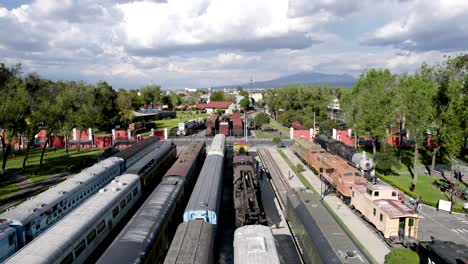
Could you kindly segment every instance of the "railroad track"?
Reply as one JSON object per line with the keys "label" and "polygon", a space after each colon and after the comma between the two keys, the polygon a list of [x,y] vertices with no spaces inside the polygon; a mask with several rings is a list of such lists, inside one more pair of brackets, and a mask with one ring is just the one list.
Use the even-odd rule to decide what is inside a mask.
{"label": "railroad track", "polygon": [[258,147],[257,153],[260,159],[267,169],[267,171],[272,178],[273,179],[272,184],[273,187],[281,208],[284,212],[286,210],[287,202],[287,193],[290,189],[290,187],[285,181],[284,176],[281,171],[278,167],[270,153],[270,152],[262,147]]}

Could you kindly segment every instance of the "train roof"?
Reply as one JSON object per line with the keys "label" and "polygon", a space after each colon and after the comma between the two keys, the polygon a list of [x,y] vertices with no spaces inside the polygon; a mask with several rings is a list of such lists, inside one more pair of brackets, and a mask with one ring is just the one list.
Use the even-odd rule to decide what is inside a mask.
{"label": "train roof", "polygon": [[166,173],[165,176],[183,176],[187,175],[193,163],[198,157],[205,147],[205,143],[192,143],[186,147],[175,162],[171,167]]}
{"label": "train roof", "polygon": [[132,174],[125,174],[116,178],[92,197],[38,237],[32,241],[8,260],[8,263],[52,263],[58,260],[60,256],[74,244],[91,226],[95,225],[97,220],[105,213],[118,204],[117,201],[129,193],[139,182],[139,176]]}
{"label": "train roof", "polygon": [[164,264],[189,263],[212,263],[212,258],[214,230],[213,225],[204,221],[198,220],[194,220],[189,222],[184,222],[179,225],[165,259]]}
{"label": "train roof", "polygon": [[10,235],[11,234],[15,233],[15,229],[11,227],[7,224],[3,222],[4,223],[0,223],[0,241],[4,238]]}
{"label": "train roof", "polygon": [[438,256],[449,264],[454,264],[465,263],[468,259],[468,247],[463,244],[457,244],[451,241],[434,240],[430,242],[421,242],[420,244],[428,250],[433,252],[438,255]]}
{"label": "train roof", "polygon": [[225,151],[225,144],[226,136],[221,134],[216,134],[218,135],[215,135],[210,146],[208,148],[207,153],[208,157],[210,155],[218,155],[224,157]]}
{"label": "train roof", "polygon": [[144,263],[149,256],[150,250],[158,236],[167,222],[173,208],[178,198],[178,194],[183,191],[184,185],[183,180],[172,177],[164,178],[155,190],[151,194],[114,241],[101,257],[97,263]]}
{"label": "train roof", "polygon": [[244,264],[267,263],[280,263],[280,262],[273,235],[270,227],[259,225],[248,225],[236,229],[234,235],[234,263]]}
{"label": "train roof", "polygon": [[222,179],[224,162],[224,158],[217,155],[213,155],[205,157],[206,158],[191,196],[186,208],[185,211],[207,210],[211,210],[213,211],[217,209],[218,197],[216,197],[220,195],[220,187]]}
{"label": "train roof", "polygon": [[378,207],[384,211],[386,213],[392,218],[407,217],[413,217],[417,218],[418,216],[416,212],[412,209],[399,201],[400,200],[384,199],[380,199],[378,200],[374,200],[373,203]]}
{"label": "train roof", "polygon": [[159,141],[160,139],[159,137],[151,136],[142,141],[135,144],[125,149],[124,149],[117,153],[112,156],[115,157],[119,157],[124,159],[128,159],[149,146]]}
{"label": "train roof", "polygon": [[155,148],[151,150],[152,151],[143,157],[129,168],[127,169],[125,173],[140,174],[141,174],[142,170],[143,169],[148,165],[151,160],[155,160],[157,162],[163,159],[167,156],[167,152],[171,149],[176,147],[172,143],[160,141]]}
{"label": "train roof", "polygon": [[295,210],[300,212],[299,216],[306,231],[314,235],[313,240],[315,241],[315,245],[322,260],[326,260],[327,263],[341,263],[347,261],[346,263],[367,263],[368,261],[364,257],[361,251],[342,227],[320,201],[318,197],[310,190],[306,189],[294,189],[288,192],[288,196]]}
{"label": "train roof", "polygon": [[79,191],[89,184],[96,181],[96,175],[100,175],[111,167],[112,167],[122,162],[122,159],[115,157],[111,157],[83,170],[79,173],[66,179],[65,181],[51,187],[45,191],[8,210],[0,215],[0,219],[6,219],[10,221],[18,221],[23,224],[31,221],[34,217],[47,211],[57,204],[60,201],[68,197],[71,193],[75,193]]}
{"label": "train roof", "polygon": [[396,190],[394,187],[384,184],[381,183],[371,184],[364,182],[359,182],[352,184],[352,187],[357,190],[361,192],[365,192],[367,189],[368,188],[374,191],[385,190]]}

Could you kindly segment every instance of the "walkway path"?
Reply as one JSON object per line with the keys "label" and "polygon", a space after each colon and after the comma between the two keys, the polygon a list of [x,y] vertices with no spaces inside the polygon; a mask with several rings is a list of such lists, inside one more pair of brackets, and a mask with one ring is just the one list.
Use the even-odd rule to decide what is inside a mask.
{"label": "walkway path", "polygon": [[[370,230],[366,223],[359,217],[347,206],[338,198],[329,194],[324,199],[325,202],[343,222],[351,232],[360,242],[378,263],[384,263],[385,257],[390,251],[385,242],[382,241],[374,231]],[[302,173],[316,191],[320,193],[321,183],[320,179],[310,170],[306,166],[305,169]],[[290,170],[290,169],[287,163],[279,154],[275,149],[270,149],[270,152],[275,159],[282,170],[284,175],[288,175]],[[302,163],[288,147],[281,150],[283,150],[293,164]],[[296,176],[291,179],[299,180]]]}

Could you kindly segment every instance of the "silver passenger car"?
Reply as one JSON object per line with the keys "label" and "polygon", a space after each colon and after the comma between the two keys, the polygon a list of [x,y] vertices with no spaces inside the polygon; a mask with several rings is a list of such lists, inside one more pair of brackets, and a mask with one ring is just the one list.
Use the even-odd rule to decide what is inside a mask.
{"label": "silver passenger car", "polygon": [[274,238],[271,230],[268,226],[258,225],[248,225],[236,229],[234,236],[234,264],[259,264],[263,263],[268,264],[279,264],[280,262],[279,256],[276,247]]}
{"label": "silver passenger car", "polygon": [[9,225],[17,230],[17,239],[19,247],[23,246],[64,216],[70,211],[111,181],[116,176],[121,175],[123,161],[121,158],[111,157],[88,168],[60,183],[14,207],[0,215],[0,219],[5,219]]}
{"label": "silver passenger car", "polygon": [[141,184],[138,175],[130,174],[126,174],[115,178],[110,184],[100,190],[96,195],[89,199],[59,222],[8,259],[6,263],[26,263],[30,264],[39,263],[84,263],[89,256],[94,250],[108,235],[111,231],[139,198],[142,192]]}

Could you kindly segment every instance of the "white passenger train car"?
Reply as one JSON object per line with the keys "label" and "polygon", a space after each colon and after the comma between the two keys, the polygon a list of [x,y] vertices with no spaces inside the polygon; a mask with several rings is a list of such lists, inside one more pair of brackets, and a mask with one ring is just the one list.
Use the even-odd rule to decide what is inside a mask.
{"label": "white passenger train car", "polygon": [[75,210],[66,216],[58,223],[28,244],[24,248],[8,259],[6,263],[26,263],[30,264],[41,263],[84,263],[97,246],[103,241],[138,199],[141,195],[142,189],[139,176],[132,174],[126,174],[116,178],[109,184]]}
{"label": "white passenger train car", "polygon": [[58,220],[80,204],[86,199],[112,180],[115,176],[119,175],[123,170],[123,159],[112,157],[83,170],[77,174],[39,194],[12,208],[0,215],[0,219],[6,220],[9,225],[17,230],[17,241],[20,248],[32,240]]}
{"label": "white passenger train car", "polygon": [[236,229],[234,236],[234,264],[258,264],[262,263],[269,264],[279,264],[280,262],[279,256],[276,247],[274,238],[271,230],[269,227],[261,225],[248,225]]}

